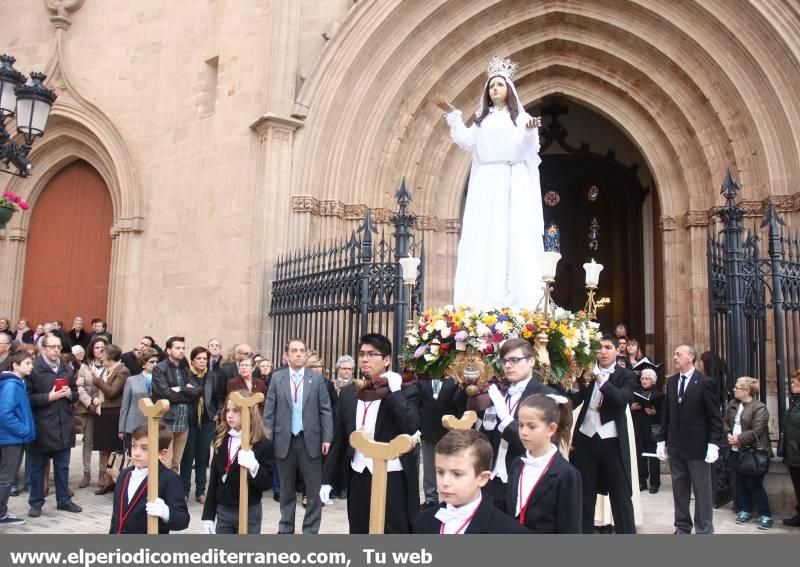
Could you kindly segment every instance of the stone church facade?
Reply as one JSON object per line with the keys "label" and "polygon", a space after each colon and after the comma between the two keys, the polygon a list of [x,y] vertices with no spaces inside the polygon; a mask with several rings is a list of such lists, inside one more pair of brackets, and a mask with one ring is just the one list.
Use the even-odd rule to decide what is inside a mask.
{"label": "stone church facade", "polygon": [[640,334],[662,355],[680,342],[708,345],[708,320],[705,237],[711,212],[723,202],[718,190],[729,165],[743,188],[743,204],[754,217],[774,202],[791,224],[800,208],[800,108],[795,91],[800,78],[800,14],[792,1],[690,0],[247,0],[101,2],[94,0],[5,0],[0,25],[0,52],[15,55],[19,71],[42,70],[58,94],[46,135],[33,147],[34,174],[25,180],[2,175],[4,185],[32,203],[31,212],[15,216],[0,236],[0,316],[21,317],[30,264],[39,260],[26,253],[38,202],[63,169],[78,161],[94,169],[107,188],[113,209],[106,314],[117,342],[128,347],[145,331],[161,341],[169,334],[185,334],[191,345],[217,335],[226,343],[245,339],[265,349],[270,343],[269,285],[279,253],[348,234],[370,207],[379,222],[388,223],[401,177],[407,179],[426,246],[426,305],[450,302],[461,213],[471,156],[453,146],[431,97],[440,91],[466,113],[474,110],[488,57],[497,53],[521,63],[516,84],[522,100],[540,108],[554,95],[598,117],[623,134],[649,186],[642,267],[647,306]]}

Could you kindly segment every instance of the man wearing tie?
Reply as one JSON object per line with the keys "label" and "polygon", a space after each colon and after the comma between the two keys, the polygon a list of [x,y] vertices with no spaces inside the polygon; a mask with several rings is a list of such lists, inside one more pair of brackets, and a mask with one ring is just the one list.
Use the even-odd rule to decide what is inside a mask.
{"label": "man wearing tie", "polygon": [[333,424],[331,404],[323,376],[318,373],[304,368],[307,352],[303,340],[295,338],[289,341],[285,349],[289,367],[275,371],[269,386],[264,414],[264,424],[271,435],[281,482],[280,501],[281,516],[278,533],[294,533],[295,525],[296,495],[295,483],[297,468],[301,470],[306,486],[308,502],[303,521],[302,533],[318,533],[321,520],[322,502],[319,495],[321,482],[321,456],[328,453],[333,434]]}
{"label": "man wearing tie", "polygon": [[494,460],[490,482],[483,488],[486,493],[500,502],[505,498],[509,472],[512,464],[517,457],[525,453],[525,449],[520,439],[518,421],[519,407],[522,400],[534,394],[559,394],[553,388],[544,385],[534,376],[535,354],[531,345],[527,340],[517,338],[506,340],[497,352],[504,371],[504,378],[510,385],[506,392],[502,393],[496,385],[491,385],[488,392],[493,405],[484,412],[480,428],[486,435],[492,445]]}
{"label": "man wearing tie", "polygon": [[569,395],[575,406],[582,405],[573,433],[574,465],[581,474],[583,494],[582,525],[583,533],[592,534],[594,530],[594,517],[597,494],[608,492],[616,533],[636,534],[632,497],[632,487],[630,453],[626,414],[638,382],[635,374],[630,370],[616,365],[618,343],[616,337],[605,333],[601,339],[593,379],[588,385],[582,383],[577,391],[573,388]]}
{"label": "man wearing tie", "polygon": [[722,433],[722,422],[717,391],[714,381],[695,369],[697,354],[695,349],[687,344],[676,348],[673,358],[680,373],[668,378],[660,432],[655,437],[657,441],[657,454],[661,460],[665,460],[668,454],[673,493],[676,534],[691,534],[693,523],[689,508],[691,493],[695,495],[694,529],[697,534],[713,534],[712,491],[712,464],[718,459]]}

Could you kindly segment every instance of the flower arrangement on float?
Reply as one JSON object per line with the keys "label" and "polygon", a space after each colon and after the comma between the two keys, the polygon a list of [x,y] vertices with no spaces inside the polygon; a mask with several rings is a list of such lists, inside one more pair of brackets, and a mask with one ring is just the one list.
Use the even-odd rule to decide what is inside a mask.
{"label": "flower arrangement on float", "polygon": [[529,341],[537,351],[537,369],[546,382],[559,383],[576,379],[584,375],[594,362],[601,334],[598,323],[589,319],[584,310],[574,313],[556,306],[546,318],[542,311],[506,308],[481,310],[465,305],[456,307],[449,305],[442,308],[427,309],[407,335],[401,358],[405,367],[414,370],[420,377],[439,378],[450,376],[457,379],[459,353],[477,355],[485,361],[484,380],[503,375],[497,352],[503,342],[511,338],[521,338]]}

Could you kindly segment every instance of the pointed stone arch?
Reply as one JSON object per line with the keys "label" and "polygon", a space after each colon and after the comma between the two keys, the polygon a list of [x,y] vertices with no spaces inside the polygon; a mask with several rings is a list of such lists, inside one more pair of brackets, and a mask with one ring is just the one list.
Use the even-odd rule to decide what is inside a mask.
{"label": "pointed stone arch", "polygon": [[[438,110],[428,100],[439,90],[467,113],[473,111],[487,58],[496,53],[522,62],[516,83],[526,104],[556,93],[579,100],[617,125],[640,150],[654,176],[664,234],[664,268],[667,340],[695,340],[701,347],[707,334],[703,219],[718,202],[717,189],[726,167],[731,164],[747,187],[749,200],[792,193],[800,180],[800,123],[791,80],[798,80],[797,31],[785,25],[786,9],[745,3],[716,3],[713,11],[703,2],[662,3],[656,0],[591,0],[579,3],[556,1],[530,4],[505,0],[434,0],[414,4],[397,0],[367,0],[355,4],[298,95],[296,107],[307,111],[304,127],[296,133],[292,194],[310,196],[343,209],[359,205],[390,207],[392,192],[403,174],[410,182],[422,228],[428,230],[426,248],[437,261],[437,281],[426,281],[427,303],[448,303],[457,241],[458,209],[470,156],[452,147]],[[310,234],[330,234],[339,221],[318,217],[308,224]]]}

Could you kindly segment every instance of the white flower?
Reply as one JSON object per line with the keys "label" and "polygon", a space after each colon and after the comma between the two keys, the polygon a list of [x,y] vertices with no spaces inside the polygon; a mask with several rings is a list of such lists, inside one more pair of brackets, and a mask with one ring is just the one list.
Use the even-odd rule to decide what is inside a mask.
{"label": "white flower", "polygon": [[426,341],[430,338],[430,331],[427,331],[422,334],[422,339]]}
{"label": "white flower", "polygon": [[418,345],[420,341],[418,336],[411,334],[408,338],[408,344],[411,346],[416,346]]}
{"label": "white flower", "polygon": [[445,339],[451,336],[451,328],[447,326],[445,326],[440,332],[441,338]]}
{"label": "white flower", "polygon": [[479,337],[483,337],[488,336],[491,332],[488,326],[480,322],[479,322],[476,327],[476,335]]}
{"label": "white flower", "polygon": [[428,353],[427,353],[422,357],[424,358],[426,362],[431,362],[437,359],[439,357],[436,355]]}
{"label": "white flower", "polygon": [[448,326],[445,320],[441,319],[440,319],[435,322],[434,327],[433,325],[434,330],[442,332],[441,331]]}

